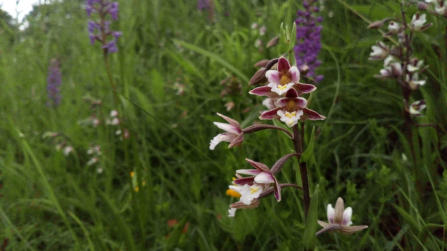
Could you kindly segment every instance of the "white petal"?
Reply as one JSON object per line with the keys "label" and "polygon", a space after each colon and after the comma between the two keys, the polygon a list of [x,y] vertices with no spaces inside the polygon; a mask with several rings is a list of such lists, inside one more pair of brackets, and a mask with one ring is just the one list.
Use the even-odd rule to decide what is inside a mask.
{"label": "white petal", "polygon": [[221,142],[223,141],[227,142],[231,142],[231,140],[229,136],[225,134],[219,134],[213,138],[210,143],[210,150],[214,150],[217,145]]}
{"label": "white petal", "polygon": [[299,119],[303,114],[303,112],[304,111],[300,110],[293,112],[290,113],[285,111],[279,110],[277,113],[278,116],[280,116],[280,120],[285,123],[286,123],[287,126],[291,127],[297,124],[297,123]]}
{"label": "white petal", "polygon": [[333,208],[331,204],[328,204],[327,211],[328,222],[332,224],[334,224],[335,209]]}
{"label": "white petal", "polygon": [[265,106],[270,110],[276,108],[274,104],[274,103],[271,98],[267,98],[263,100],[262,104]]}
{"label": "white petal", "polygon": [[239,128],[230,124],[222,123],[218,122],[214,122],[215,125],[219,128],[230,133],[236,134],[236,135],[240,134],[240,132]]}
{"label": "white petal", "polygon": [[240,186],[230,185],[229,188],[230,189],[236,192],[240,193],[242,187]]}
{"label": "white petal", "polygon": [[348,226],[352,224],[351,219],[352,213],[352,209],[353,208],[349,207],[345,209],[343,213],[343,218],[342,225],[344,226]]}
{"label": "white petal", "polygon": [[300,77],[300,73],[297,67],[295,66],[293,66],[289,68],[289,72],[291,75],[291,82],[294,83],[299,83]]}
{"label": "white petal", "polygon": [[235,208],[231,208],[227,211],[229,212],[229,217],[235,217],[235,213],[237,209]]}
{"label": "white petal", "polygon": [[240,201],[244,203],[246,205],[250,205],[253,200],[254,199],[259,197],[262,192],[263,189],[262,186],[256,185],[257,184],[250,186],[247,184],[246,184],[241,188],[239,193],[241,194]]}
{"label": "white petal", "polygon": [[279,72],[275,70],[268,70],[265,75],[269,82],[272,83],[276,84],[280,84],[280,81]]}
{"label": "white petal", "polygon": [[256,175],[255,179],[253,180],[257,183],[263,184],[267,184],[274,183],[275,181],[272,175],[272,174],[265,172],[261,172],[260,174]]}

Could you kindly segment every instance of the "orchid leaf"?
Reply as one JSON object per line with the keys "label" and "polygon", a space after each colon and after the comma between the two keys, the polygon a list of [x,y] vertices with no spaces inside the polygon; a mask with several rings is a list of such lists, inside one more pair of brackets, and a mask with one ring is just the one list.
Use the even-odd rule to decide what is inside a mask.
{"label": "orchid leaf", "polygon": [[308,250],[313,250],[315,246],[315,234],[317,229],[318,215],[318,195],[319,185],[317,185],[313,194],[311,198],[309,210],[305,223],[305,227],[303,237],[303,244],[305,249]]}
{"label": "orchid leaf", "polygon": [[303,153],[300,158],[300,163],[305,162],[307,162],[310,158],[312,156],[314,147],[315,139],[315,127],[313,127],[310,140],[307,148]]}

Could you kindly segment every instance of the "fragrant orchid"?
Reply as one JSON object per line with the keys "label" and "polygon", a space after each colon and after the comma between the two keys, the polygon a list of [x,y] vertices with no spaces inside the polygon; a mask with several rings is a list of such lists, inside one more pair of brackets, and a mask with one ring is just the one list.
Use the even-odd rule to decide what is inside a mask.
{"label": "fragrant orchid", "polygon": [[327,210],[327,215],[329,223],[318,220],[318,224],[320,224],[323,228],[315,234],[318,235],[325,232],[333,232],[337,231],[343,234],[347,235],[352,234],[358,231],[368,228],[369,227],[365,225],[357,226],[351,226],[352,224],[351,218],[352,214],[352,208],[350,207],[344,209],[344,203],[342,198],[338,198],[334,209],[331,204],[328,205]]}
{"label": "fragrant orchid", "polygon": [[223,133],[219,134],[212,139],[210,143],[210,150],[214,150],[215,148],[220,142],[225,141],[230,143],[229,148],[233,148],[232,147],[241,145],[244,139],[244,133],[243,133],[239,123],[235,120],[221,114],[217,113],[219,116],[226,120],[229,124],[217,122],[214,122],[215,125],[226,132],[227,133]]}

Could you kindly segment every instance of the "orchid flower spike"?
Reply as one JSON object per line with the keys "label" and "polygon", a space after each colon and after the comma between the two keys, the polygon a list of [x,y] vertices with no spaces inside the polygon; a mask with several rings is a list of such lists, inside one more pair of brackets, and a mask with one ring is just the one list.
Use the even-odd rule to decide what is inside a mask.
{"label": "orchid flower spike", "polygon": [[326,232],[333,232],[337,231],[343,234],[347,235],[352,234],[358,231],[368,228],[369,227],[365,225],[357,226],[351,226],[352,224],[351,218],[352,214],[352,208],[350,207],[344,209],[344,203],[342,198],[338,198],[334,209],[331,204],[328,205],[327,210],[327,215],[329,223],[318,220],[318,224],[324,228],[316,233],[316,235]]}
{"label": "orchid flower spike", "polygon": [[210,143],[210,150],[214,150],[217,144],[218,144],[223,141],[225,141],[230,143],[229,148],[233,148],[232,147],[241,145],[244,139],[244,134],[241,128],[239,123],[235,120],[221,114],[217,113],[219,116],[226,120],[229,124],[217,122],[214,122],[215,125],[221,129],[226,131],[226,133],[223,133],[219,134],[212,139]]}

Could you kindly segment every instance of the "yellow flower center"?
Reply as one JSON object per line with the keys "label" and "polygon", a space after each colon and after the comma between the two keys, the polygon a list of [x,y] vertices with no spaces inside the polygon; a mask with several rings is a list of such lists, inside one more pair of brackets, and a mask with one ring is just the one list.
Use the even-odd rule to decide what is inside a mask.
{"label": "yellow flower center", "polygon": [[250,187],[250,190],[252,194],[258,191],[261,187],[257,186],[259,187]]}
{"label": "yellow flower center", "polygon": [[134,176],[134,172],[132,172],[134,171],[130,172],[130,177],[132,178]]}
{"label": "yellow flower center", "polygon": [[240,198],[241,196],[241,194],[233,190],[229,189],[226,191],[226,195],[236,198]]}
{"label": "yellow flower center", "polygon": [[277,88],[281,90],[283,90],[287,88],[287,85],[278,85],[278,87]]}
{"label": "yellow flower center", "polygon": [[296,112],[295,111],[291,113],[287,112],[286,111],[285,116],[287,116],[289,118],[294,118],[292,117],[296,116]]}

